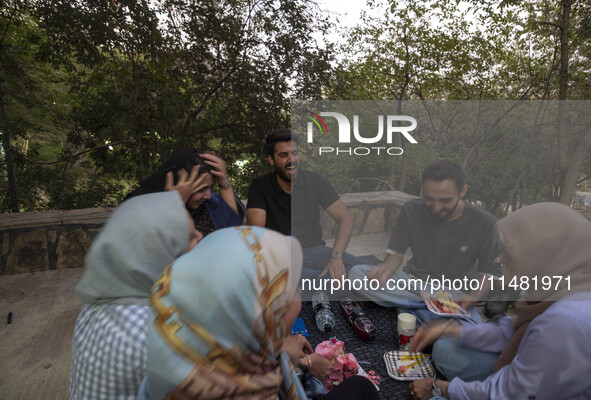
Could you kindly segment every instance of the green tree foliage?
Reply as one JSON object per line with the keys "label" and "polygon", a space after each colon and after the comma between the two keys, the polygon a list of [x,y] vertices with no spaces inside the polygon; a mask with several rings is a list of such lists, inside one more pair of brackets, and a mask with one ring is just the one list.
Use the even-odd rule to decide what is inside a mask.
{"label": "green tree foliage", "polygon": [[[43,34],[31,12],[33,3],[26,1],[7,1],[0,11],[0,83],[2,90],[0,94],[5,105],[1,117],[0,130],[2,134],[2,145],[0,149],[0,169],[1,183],[0,210],[26,210],[50,207],[51,195],[63,192],[63,188],[53,187],[52,177],[65,171],[67,175],[82,171],[74,169],[63,171],[52,163],[58,159],[66,138],[65,132],[72,126],[69,114],[75,101],[69,94],[68,78],[65,72],[38,58]],[[12,181],[8,171],[14,172],[16,187]]]}
{"label": "green tree foliage", "polygon": [[[334,48],[313,38],[330,28],[313,2],[302,0],[204,0],[139,0],[5,0],[0,8],[0,81],[5,108],[0,114],[2,190],[0,197],[2,211],[116,205],[137,181],[151,173],[177,146],[214,150],[227,161],[233,186],[245,197],[251,177],[267,169],[262,140],[272,128],[290,126],[290,98],[391,100],[400,114],[405,100],[424,101],[424,108],[435,106],[425,100],[529,100],[590,99],[591,5],[587,0],[422,0],[368,0],[369,7],[380,12],[363,14],[357,28],[343,34],[347,39],[332,70]],[[421,149],[405,148],[404,156],[369,166],[353,162],[341,168],[318,165],[342,191],[399,189],[419,195],[421,170],[431,161],[440,158],[454,159],[465,167],[471,182],[470,196],[501,215],[506,209],[544,199],[567,201],[575,184],[591,176],[590,135],[572,119],[562,119],[555,127],[546,127],[547,103],[540,103],[535,122],[527,132],[496,129],[471,130],[436,127],[420,135]],[[10,165],[17,183],[11,183]],[[408,146],[403,140],[394,145]]]}
{"label": "green tree foliage", "polygon": [[[271,129],[289,125],[290,96],[318,97],[330,70],[330,48],[320,46],[309,33],[328,29],[328,22],[318,18],[314,4],[306,1],[168,1],[95,0],[85,1],[38,0],[26,10],[41,38],[33,56],[67,72],[71,111],[65,119],[70,124],[61,131],[67,138],[58,157],[62,174],[54,174],[55,185],[62,187],[63,195],[50,195],[49,207],[72,208],[116,204],[135,182],[151,173],[175,148],[184,147],[214,150],[228,163],[231,179],[241,195],[245,195],[251,172],[264,169],[263,138]],[[234,164],[237,160],[246,160],[243,169]],[[75,168],[83,168],[84,174],[71,174]],[[45,167],[39,174],[51,171]]]}
{"label": "green tree foliage", "polygon": [[[371,9],[382,11],[365,14],[361,22],[348,36],[342,59],[327,91],[330,99],[451,100],[513,100],[586,99],[590,97],[588,80],[591,13],[588,2],[576,0],[499,1],[479,0],[468,1],[428,0],[419,2],[391,0],[387,1],[369,0]],[[538,113],[540,117],[528,133],[490,129],[477,132],[443,131],[422,137],[421,149],[406,153],[389,172],[378,177],[399,188],[409,183],[408,191],[418,194],[421,169],[432,160],[442,158],[452,159],[464,166],[472,182],[471,197],[501,214],[509,206],[517,207],[541,199],[557,200],[562,188],[586,174],[580,169],[589,153],[589,141],[585,141],[585,130],[571,125],[564,131],[566,138],[562,148],[572,155],[561,162],[557,152],[558,125],[552,130],[540,129],[547,106],[540,102]],[[561,84],[564,80],[565,41],[568,48],[566,55],[568,97],[564,97]]]}

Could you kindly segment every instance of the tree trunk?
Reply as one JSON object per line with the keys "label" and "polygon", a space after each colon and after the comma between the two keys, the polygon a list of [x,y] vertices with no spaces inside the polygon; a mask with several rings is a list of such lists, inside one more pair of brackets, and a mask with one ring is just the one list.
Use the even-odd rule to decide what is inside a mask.
{"label": "tree trunk", "polygon": [[0,75],[0,121],[2,121],[2,125],[0,127],[2,130],[2,146],[5,152],[6,170],[8,180],[7,185],[7,190],[10,199],[9,204],[12,212],[19,212],[19,206],[16,188],[16,181],[13,164],[12,155],[12,149],[10,141],[9,127],[7,119],[4,96],[3,83]]}
{"label": "tree trunk", "polygon": [[568,35],[569,31],[570,15],[572,0],[562,0],[562,18],[560,26],[560,59],[559,82],[559,95],[557,145],[560,189],[559,202],[563,204],[570,205],[574,192],[574,181],[570,182],[566,179],[576,179],[576,171],[572,171],[573,162],[569,163],[566,156],[568,145],[567,134],[568,130],[567,123],[567,108],[565,103],[568,97],[568,86],[569,46]]}
{"label": "tree trunk", "polygon": [[[407,177],[407,163],[406,154],[403,152],[401,156],[401,163],[400,178],[398,187],[398,191],[403,192],[405,192],[405,188]],[[401,139],[401,143],[400,146],[403,150],[404,152],[404,147],[405,147],[404,143]]]}
{"label": "tree trunk", "polygon": [[576,191],[576,181],[585,159],[591,149],[591,127],[585,135],[581,135],[582,139],[570,158],[569,164],[563,179],[562,180],[560,188],[559,202],[570,206]]}
{"label": "tree trunk", "polygon": [[[397,190],[401,192],[405,192],[407,176],[407,162],[406,155],[404,151],[406,146],[403,139],[399,133],[397,136],[397,144],[403,151],[401,156],[400,171],[400,175],[399,182]],[[397,115],[402,115],[402,97],[406,89],[409,80],[407,79],[401,92],[401,96],[398,101],[397,110]]]}

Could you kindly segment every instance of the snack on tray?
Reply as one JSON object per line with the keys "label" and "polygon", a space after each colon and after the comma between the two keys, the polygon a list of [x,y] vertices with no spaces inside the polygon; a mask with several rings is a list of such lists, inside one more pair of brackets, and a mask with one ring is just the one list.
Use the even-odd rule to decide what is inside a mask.
{"label": "snack on tray", "polygon": [[460,307],[454,300],[451,294],[447,292],[443,291],[438,291],[435,295],[431,297],[431,300],[434,305],[439,308],[441,312],[448,313],[456,313],[460,312]]}
{"label": "snack on tray", "polygon": [[399,374],[404,374],[421,363],[421,359],[418,359],[418,360],[408,365],[403,365],[399,366],[397,370]]}
{"label": "snack on tray", "polygon": [[429,358],[429,354],[414,352],[396,350],[392,350],[384,353],[384,360],[389,376],[400,381],[411,381],[426,378],[431,378],[435,376],[434,370]]}

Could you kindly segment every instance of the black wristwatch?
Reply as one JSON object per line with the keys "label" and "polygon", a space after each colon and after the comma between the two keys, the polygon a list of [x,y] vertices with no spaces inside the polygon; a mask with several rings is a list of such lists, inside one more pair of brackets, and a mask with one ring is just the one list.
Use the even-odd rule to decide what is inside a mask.
{"label": "black wristwatch", "polygon": [[432,394],[435,396],[442,396],[442,392],[440,388],[438,388],[435,384],[436,378],[434,377],[432,381]]}
{"label": "black wristwatch", "polygon": [[340,253],[341,252],[336,251],[332,252],[331,257],[331,258],[336,259],[342,259],[342,254]]}

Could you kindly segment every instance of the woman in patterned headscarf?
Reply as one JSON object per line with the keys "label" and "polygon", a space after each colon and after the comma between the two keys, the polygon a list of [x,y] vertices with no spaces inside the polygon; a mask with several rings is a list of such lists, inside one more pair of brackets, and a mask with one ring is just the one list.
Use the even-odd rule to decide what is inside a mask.
{"label": "woman in patterned headscarf", "polygon": [[134,399],[145,374],[147,359],[146,326],[150,290],[164,269],[177,257],[194,247],[202,236],[194,227],[194,222],[187,212],[179,192],[170,191],[139,196],[124,202],[113,213],[92,245],[85,259],[85,268],[83,276],[76,288],[76,293],[85,305],[77,319],[74,330],[69,389],[71,400],[114,399]]}
{"label": "woman in patterned headscarf", "polygon": [[[446,353],[459,362],[473,363],[480,353],[486,357],[490,375],[481,381],[470,381],[460,376],[453,378],[451,382],[426,380],[413,382],[410,386],[418,399],[430,398],[437,389],[451,399],[591,399],[591,347],[587,344],[591,334],[591,222],[567,206],[555,203],[540,203],[523,208],[502,219],[498,224],[503,246],[502,260],[506,286],[514,278],[523,291],[515,309],[515,317],[504,317],[494,323],[463,327],[442,323],[421,327],[413,339],[413,346],[418,350],[439,337],[445,335],[458,338],[460,345],[473,353],[469,360],[463,360],[452,353],[464,353],[465,349]],[[436,362],[437,342],[432,353]],[[483,368],[472,364],[474,369]]]}
{"label": "woman in patterned headscarf", "polygon": [[[194,251],[181,257],[165,270],[153,289],[151,298],[153,303],[148,325],[148,372],[140,390],[140,399],[257,399],[307,399],[303,389],[295,374],[288,356],[281,351],[285,337],[301,309],[300,292],[298,288],[302,264],[302,251],[298,240],[264,228],[244,226],[219,230],[206,237]],[[354,386],[360,393],[377,393],[368,379],[360,378],[364,383],[343,381],[343,391]]]}

